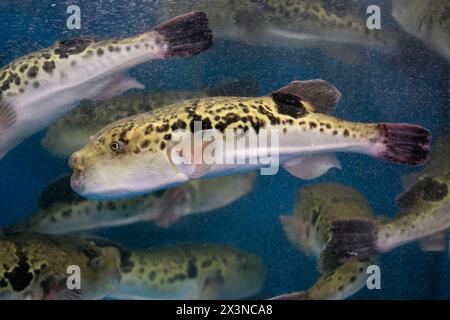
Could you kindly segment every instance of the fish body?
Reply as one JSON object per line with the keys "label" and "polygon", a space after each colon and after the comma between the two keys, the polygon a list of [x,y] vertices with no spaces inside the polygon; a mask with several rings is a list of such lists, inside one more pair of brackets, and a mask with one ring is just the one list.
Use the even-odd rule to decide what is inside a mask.
{"label": "fish body", "polygon": [[[69,237],[54,236],[32,233],[1,232],[0,237],[0,254],[2,262],[0,266],[0,299],[31,299],[35,300],[48,299],[99,299],[103,298],[115,290],[121,279],[120,252],[114,247],[99,248],[92,242],[82,240]],[[78,266],[80,269],[81,289],[68,289],[67,284],[68,278],[71,274],[67,271],[69,266]]]}
{"label": "fish body", "polygon": [[399,35],[384,28],[371,30],[367,27],[366,22],[368,15],[358,1],[333,2],[322,0],[305,0],[301,1],[279,0],[258,1],[248,0],[241,1],[221,0],[212,2],[207,0],[166,0],[161,2],[161,18],[165,19],[169,13],[176,13],[200,8],[208,13],[214,33],[217,37],[243,41],[249,44],[301,48],[310,47],[329,48],[334,45],[352,45],[365,46],[385,51],[392,51],[397,45]]}
{"label": "fish body", "polygon": [[333,236],[322,254],[323,263],[327,264],[333,261],[350,258],[349,252],[352,252],[352,258],[365,259],[393,249],[402,245],[416,241],[428,240],[426,238],[432,236],[434,240],[443,241],[443,238],[435,237],[439,233],[444,232],[450,228],[450,197],[449,193],[450,175],[450,168],[449,164],[450,152],[448,146],[450,139],[449,130],[445,129],[439,138],[431,155],[431,159],[423,171],[407,178],[406,191],[398,197],[397,201],[401,209],[399,216],[391,221],[382,223],[368,219],[352,219],[335,221],[333,225]]}
{"label": "fish body", "polygon": [[[266,97],[253,98],[219,97],[189,100],[113,122],[93,137],[87,146],[72,155],[68,163],[74,171],[72,178],[72,188],[82,196],[97,199],[127,197],[169,187],[193,179],[227,175],[260,169],[268,166],[261,159],[261,155],[274,155],[269,161],[271,174],[276,174],[279,164],[295,176],[306,179],[318,177],[332,168],[341,168],[334,152],[355,152],[398,163],[417,165],[426,161],[429,147],[430,131],[417,126],[404,124],[367,124],[344,121],[325,114],[331,110],[339,99],[340,93],[335,87],[323,80],[296,81]],[[218,150],[231,145],[222,155],[226,154],[226,158],[218,157],[211,162],[196,158],[205,154],[209,144],[203,139],[205,134],[212,134]],[[193,155],[191,161],[178,163],[174,161],[189,154]],[[248,141],[264,140],[268,142],[251,145]],[[194,149],[184,143],[191,141]],[[245,160],[238,163],[235,158]]]}
{"label": "fish body", "polygon": [[[369,203],[363,195],[351,187],[334,183],[322,183],[301,188],[298,192],[294,216],[280,216],[280,221],[289,240],[304,253],[318,258],[326,244],[331,238],[333,221],[346,218],[374,218],[374,213]],[[273,299],[323,299],[332,300],[345,299],[358,291],[365,285],[367,277],[366,271],[368,266],[374,263],[373,259],[368,259],[364,261],[349,261],[323,273],[315,284],[306,291],[282,295]]]}
{"label": "fish body", "polygon": [[430,47],[449,60],[450,58],[450,0],[393,0],[392,15],[404,30],[413,36],[417,37]]}
{"label": "fish body", "polygon": [[237,299],[249,297],[257,293],[261,288],[265,279],[265,271],[261,259],[254,255],[246,253],[231,247],[215,244],[187,244],[129,252],[123,255],[124,276],[118,289],[110,297],[121,299]]}
{"label": "fish body", "polygon": [[[250,192],[256,179],[256,173],[249,173],[244,175],[201,180],[194,180],[182,185],[135,198],[124,200],[98,201],[85,199],[74,193],[70,187],[70,175],[65,175],[54,182],[42,193],[39,211],[18,224],[11,227],[15,230],[22,230],[50,234],[65,234],[111,227],[123,226],[139,222],[152,222],[161,227],[169,227],[181,218],[189,215],[206,212],[225,206],[237,200]],[[59,198],[49,197],[50,193],[59,195]]]}
{"label": "fish body", "polygon": [[255,82],[246,80],[227,80],[215,86],[196,91],[180,91],[146,92],[127,94],[105,101],[87,101],[82,103],[68,114],[51,125],[42,141],[42,145],[52,153],[63,156],[69,156],[74,152],[80,149],[89,142],[90,137],[96,134],[100,129],[117,120],[140,113],[151,111],[157,108],[180,101],[195,98],[200,98],[217,95],[244,95],[252,96],[257,95],[259,90],[258,86]]}
{"label": "fish body", "polygon": [[134,80],[123,77],[118,74],[134,66],[151,60],[193,55],[208,49],[213,43],[206,16],[203,12],[194,12],[177,18],[139,35],[121,39],[98,40],[91,38],[76,39],[59,41],[49,48],[21,57],[0,69],[0,158],[22,141],[72,110],[82,100],[105,99],[132,88],[144,88]]}

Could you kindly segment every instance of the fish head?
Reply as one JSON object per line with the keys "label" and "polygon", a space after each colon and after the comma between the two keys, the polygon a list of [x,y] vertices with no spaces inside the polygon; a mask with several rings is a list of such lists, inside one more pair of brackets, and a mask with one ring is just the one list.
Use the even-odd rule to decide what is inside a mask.
{"label": "fish head", "polygon": [[69,165],[73,170],[71,185],[74,191],[84,197],[96,200],[121,199],[142,195],[165,188],[182,181],[183,177],[172,164],[166,152],[161,151],[161,141],[155,141],[144,135],[143,131],[138,127],[133,128],[133,122],[121,120],[108,126],[92,137],[86,146],[73,154],[69,160]]}
{"label": "fish head", "polygon": [[83,252],[87,259],[87,266],[82,272],[81,284],[84,294],[83,298],[96,299],[100,299],[110,294],[117,288],[120,283],[122,276],[120,251],[117,247],[111,246],[99,248],[90,241],[88,247]]}

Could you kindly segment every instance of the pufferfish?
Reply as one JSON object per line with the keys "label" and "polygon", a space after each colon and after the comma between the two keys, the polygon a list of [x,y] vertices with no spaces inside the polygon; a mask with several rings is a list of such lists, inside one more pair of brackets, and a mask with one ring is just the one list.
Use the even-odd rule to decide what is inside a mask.
{"label": "pufferfish", "polygon": [[373,219],[348,219],[344,217],[333,222],[332,235],[321,255],[320,262],[323,268],[330,268],[349,259],[355,260],[366,259],[392,250],[407,243],[418,241],[424,251],[441,251],[445,249],[444,234],[450,227],[450,195],[449,191],[450,179],[450,151],[449,147],[450,137],[450,129],[444,129],[438,140],[436,145],[432,152],[430,161],[421,172],[410,175],[404,178],[406,189],[396,200],[401,210],[398,217],[390,221],[381,222]]}
{"label": "pufferfish", "polygon": [[158,191],[135,198],[123,200],[98,201],[85,199],[77,195],[70,187],[70,175],[64,175],[53,182],[42,192],[39,203],[40,208],[36,213],[26,218],[22,222],[10,227],[15,230],[22,230],[52,234],[66,234],[111,227],[125,226],[131,224],[141,222],[152,222],[160,227],[169,227],[176,223],[179,219],[190,215],[203,213],[223,207],[235,201],[249,193],[252,189],[257,175],[253,172],[241,175],[209,179],[193,180],[175,187]]}
{"label": "pufferfish", "polygon": [[[352,218],[374,218],[375,215],[368,201],[360,192],[349,186],[333,183],[321,183],[300,188],[297,194],[296,204],[293,216],[279,216],[283,229],[290,242],[308,256],[319,257],[323,249],[331,237],[332,227],[332,222],[337,219]],[[312,287],[305,291],[282,295],[273,299],[310,299],[314,300],[331,299],[344,299],[358,292],[366,283],[367,277],[367,268],[375,261],[369,258],[363,261],[351,261],[341,264],[330,270],[322,271],[320,277]]]}
{"label": "pufferfish", "polygon": [[[279,164],[294,176],[305,179],[313,179],[326,173],[330,168],[341,168],[335,152],[355,152],[395,163],[417,165],[425,163],[429,152],[431,135],[428,130],[416,125],[384,123],[360,123],[345,121],[326,115],[335,105],[340,97],[340,92],[331,84],[323,80],[305,81],[295,81],[268,96],[255,98],[221,97],[188,100],[158,109],[152,112],[143,113],[114,122],[99,131],[85,147],[71,156],[68,164],[73,170],[71,185],[76,192],[87,198],[100,199],[129,197],[172,186],[194,179],[226,175],[242,172],[268,169],[269,174],[276,174]],[[225,146],[226,159],[218,157],[205,161],[204,155],[221,154],[222,148],[213,149],[210,145]],[[191,156],[191,161],[178,161],[183,158]],[[252,145],[250,141],[257,141],[258,145]],[[270,167],[266,169],[268,157]]]}
{"label": "pufferfish", "polygon": [[[65,236],[56,236],[24,232],[12,232],[2,231],[0,235],[0,299],[31,300],[101,299],[112,293],[118,287],[122,276],[120,251],[114,246],[99,247],[93,242]],[[79,268],[80,288],[70,288],[68,284],[69,278],[72,274],[70,267],[75,266]]]}
{"label": "pufferfish", "polygon": [[122,250],[123,278],[118,288],[110,297],[120,299],[187,299],[191,300],[206,299],[210,300],[217,299],[239,299],[251,297],[259,292],[265,280],[266,274],[261,258],[229,246],[218,244],[183,244],[143,250]]}
{"label": "pufferfish", "polygon": [[119,75],[136,65],[152,60],[196,55],[210,48],[212,44],[212,36],[206,15],[202,12],[192,12],[173,19],[141,34],[121,39],[98,40],[91,38],[74,39],[60,41],[48,48],[17,59],[0,69],[0,160],[9,151],[28,137],[44,128],[73,109],[81,100],[102,100],[119,94],[131,88],[144,88],[135,80]]}

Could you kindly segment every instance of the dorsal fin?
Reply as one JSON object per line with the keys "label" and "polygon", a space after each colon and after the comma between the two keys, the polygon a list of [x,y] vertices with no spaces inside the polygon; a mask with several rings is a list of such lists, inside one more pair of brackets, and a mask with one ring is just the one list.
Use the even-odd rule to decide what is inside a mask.
{"label": "dorsal fin", "polygon": [[63,202],[67,203],[78,202],[84,199],[76,194],[72,189],[70,183],[70,174],[65,174],[50,183],[42,192],[40,196],[38,201],[39,207],[44,208],[48,208],[58,202]]}
{"label": "dorsal fin", "polygon": [[[318,113],[327,114],[333,111],[334,108],[340,99],[341,95],[338,89],[328,82],[320,79],[319,80],[297,81],[292,82],[288,85],[272,93],[274,100],[278,102],[278,97],[283,98],[283,103],[289,102],[298,104],[295,100],[306,101],[309,104],[303,104],[307,111]],[[288,101],[285,100],[289,97]]]}

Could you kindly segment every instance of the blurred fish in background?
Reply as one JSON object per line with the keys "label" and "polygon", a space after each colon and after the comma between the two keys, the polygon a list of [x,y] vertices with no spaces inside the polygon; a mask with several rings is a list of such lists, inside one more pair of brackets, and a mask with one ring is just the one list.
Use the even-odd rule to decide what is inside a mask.
{"label": "blurred fish in background", "polygon": [[119,287],[110,297],[118,299],[187,299],[191,300],[206,299],[210,300],[217,299],[241,299],[250,297],[258,293],[264,282],[266,274],[261,258],[255,255],[228,246],[217,244],[180,244],[176,245],[144,250],[125,250],[122,254],[123,277]]}
{"label": "blurred fish in background", "polygon": [[[374,218],[375,214],[367,200],[360,192],[349,186],[333,183],[322,183],[301,188],[297,194],[296,205],[293,216],[280,216],[280,220],[285,233],[291,243],[308,256],[319,257],[324,247],[331,237],[333,220],[348,218]],[[282,295],[273,299],[345,299],[358,291],[366,284],[367,276],[366,270],[369,265],[373,264],[373,259],[369,258],[364,261],[350,261],[336,266],[331,270],[320,270],[322,274],[313,287],[305,291]]]}
{"label": "blurred fish in background", "polygon": [[101,228],[108,228],[122,226],[140,222],[152,222],[161,227],[169,227],[182,217],[194,214],[208,212],[226,206],[251,192],[256,179],[256,172],[242,175],[202,180],[195,180],[176,187],[158,191],[150,194],[127,200],[105,201],[96,201],[84,199],[76,194],[70,187],[70,175],[64,175],[52,183],[42,192],[39,203],[40,207],[38,212],[28,217],[23,221],[11,227],[12,229],[55,234],[75,233],[83,231],[94,231]]}
{"label": "blurred fish in background", "polygon": [[[122,276],[120,251],[115,247],[111,246],[100,248],[92,242],[71,237],[45,235],[34,233],[0,232],[0,284],[0,299],[23,300],[65,300],[88,299],[101,299],[112,293],[118,286]],[[69,266],[79,266],[81,276],[81,289],[69,289],[67,283],[69,275],[67,271]]]}

